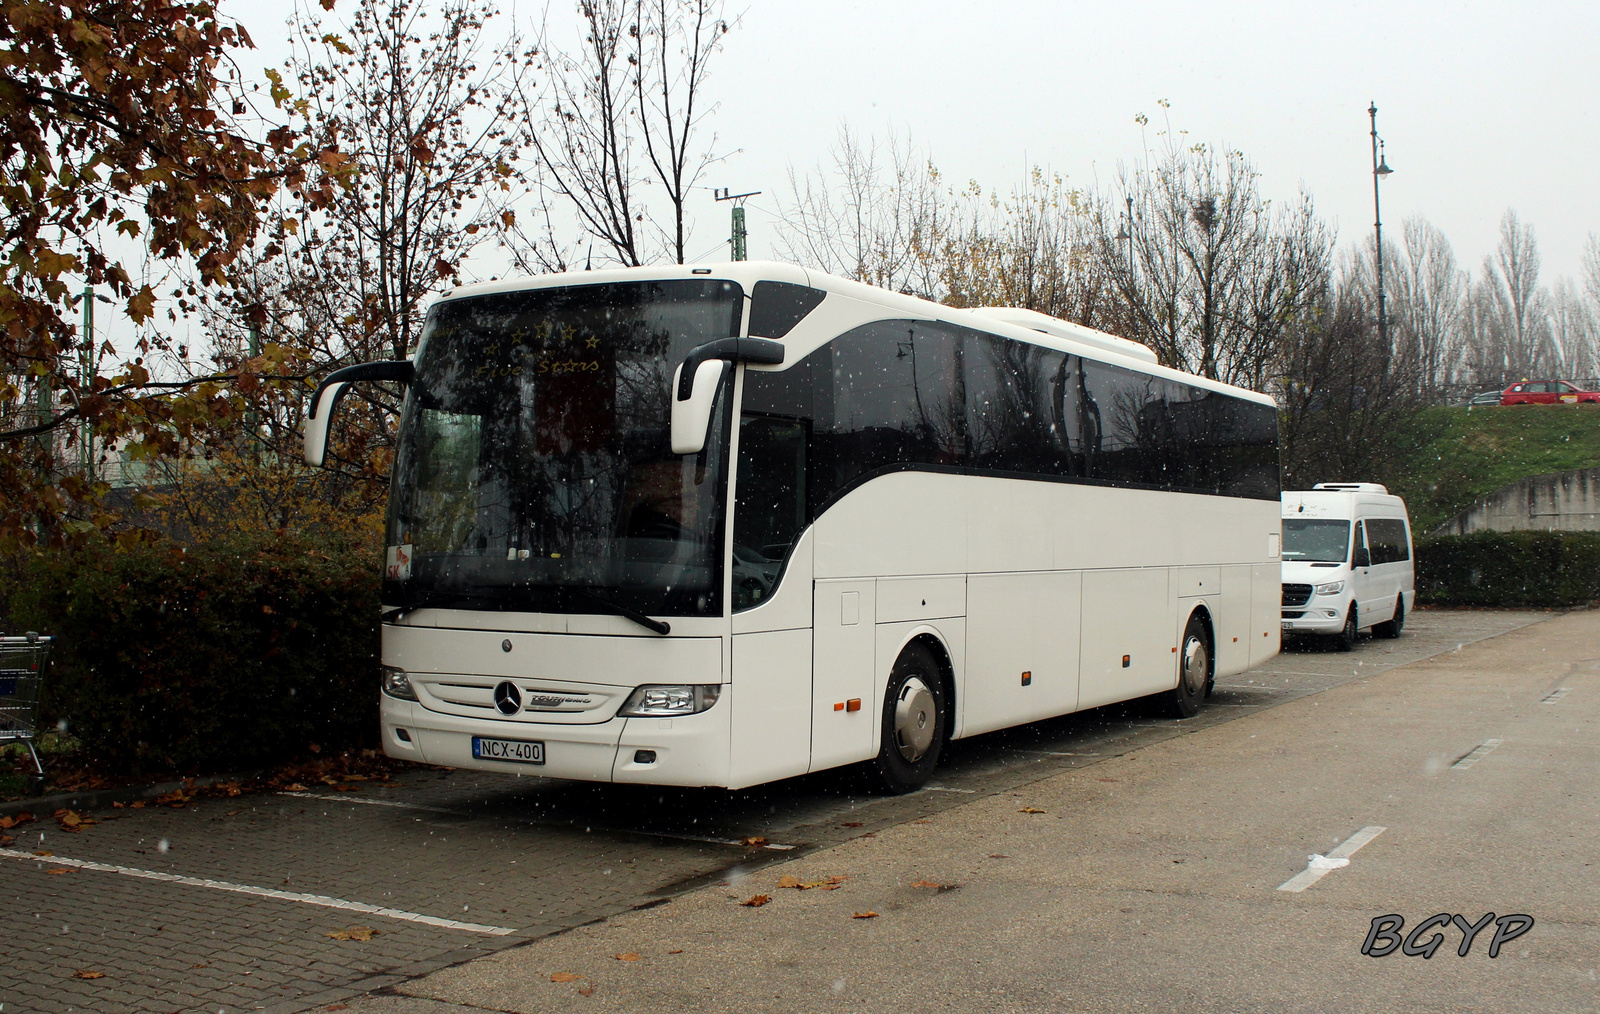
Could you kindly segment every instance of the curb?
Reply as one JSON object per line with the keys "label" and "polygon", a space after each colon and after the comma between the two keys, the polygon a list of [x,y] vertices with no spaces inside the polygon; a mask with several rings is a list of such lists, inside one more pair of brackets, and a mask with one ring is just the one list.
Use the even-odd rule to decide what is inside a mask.
{"label": "curb", "polygon": [[109,807],[116,803],[128,804],[135,801],[152,799],[176,791],[210,786],[224,782],[246,780],[250,775],[216,775],[147,785],[89,790],[0,802],[0,816],[8,816],[23,811],[48,815],[58,809],[90,810]]}

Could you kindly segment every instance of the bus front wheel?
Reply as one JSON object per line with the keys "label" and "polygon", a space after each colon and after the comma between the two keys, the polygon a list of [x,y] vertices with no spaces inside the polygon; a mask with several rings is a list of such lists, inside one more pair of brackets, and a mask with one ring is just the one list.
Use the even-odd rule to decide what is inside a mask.
{"label": "bus front wheel", "polygon": [[908,793],[922,787],[930,778],[942,751],[947,703],[938,665],[931,651],[921,643],[912,643],[902,651],[891,672],[882,711],[879,755],[868,766],[874,787],[891,794]]}
{"label": "bus front wheel", "polygon": [[1188,619],[1179,652],[1178,684],[1169,696],[1169,712],[1173,718],[1189,718],[1197,714],[1210,688],[1211,674],[1210,650],[1205,623],[1196,615]]}

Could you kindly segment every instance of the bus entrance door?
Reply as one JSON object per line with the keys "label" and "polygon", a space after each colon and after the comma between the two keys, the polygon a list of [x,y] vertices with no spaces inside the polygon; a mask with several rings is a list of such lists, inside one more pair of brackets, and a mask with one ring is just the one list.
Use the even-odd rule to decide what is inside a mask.
{"label": "bus entrance door", "polygon": [[812,707],[811,771],[868,759],[874,754],[873,733],[879,702],[874,699],[875,625],[875,580],[820,580],[815,582]]}

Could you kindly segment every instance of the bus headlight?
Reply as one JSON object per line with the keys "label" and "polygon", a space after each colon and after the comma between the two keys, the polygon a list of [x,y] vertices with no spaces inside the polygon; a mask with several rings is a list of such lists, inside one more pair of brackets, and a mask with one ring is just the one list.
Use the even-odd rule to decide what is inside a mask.
{"label": "bus headlight", "polygon": [[382,666],[382,689],[385,694],[398,699],[416,701],[417,697],[414,689],[411,685],[407,673],[400,669],[394,667]]}
{"label": "bus headlight", "polygon": [[687,715],[705,711],[716,703],[720,695],[721,685],[646,685],[638,688],[633,692],[617,714],[622,717],[665,717]]}
{"label": "bus headlight", "polygon": [[1318,595],[1335,595],[1341,592],[1344,586],[1343,580],[1327,583],[1315,586],[1314,591]]}

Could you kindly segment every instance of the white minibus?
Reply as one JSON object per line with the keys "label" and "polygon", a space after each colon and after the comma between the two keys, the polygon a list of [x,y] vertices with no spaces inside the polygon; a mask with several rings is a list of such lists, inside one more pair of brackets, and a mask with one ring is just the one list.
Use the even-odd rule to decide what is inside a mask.
{"label": "white minibus", "polygon": [[333,408],[349,383],[385,379],[407,385],[392,479],[383,594],[381,732],[388,754],[431,764],[586,780],[735,788],[859,762],[886,791],[911,791],[927,782],[946,741],[1133,698],[1159,695],[1177,717],[1195,714],[1217,678],[1272,657],[1279,648],[1279,468],[1275,405],[1269,397],[1161,367],[1145,346],[1024,310],[960,310],[781,263],[740,262],[582,272],[461,287],[432,305],[413,360],[348,367],[327,377],[314,396],[305,435],[307,461],[322,462]]}
{"label": "white minibus", "polygon": [[1351,651],[1360,630],[1369,628],[1380,637],[1398,638],[1415,597],[1411,531],[1404,501],[1377,483],[1319,483],[1309,491],[1285,491],[1282,495],[1283,526],[1282,625],[1283,634],[1334,634],[1340,650]]}

